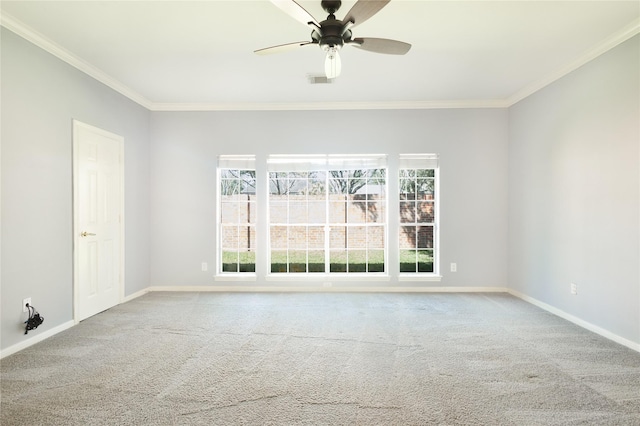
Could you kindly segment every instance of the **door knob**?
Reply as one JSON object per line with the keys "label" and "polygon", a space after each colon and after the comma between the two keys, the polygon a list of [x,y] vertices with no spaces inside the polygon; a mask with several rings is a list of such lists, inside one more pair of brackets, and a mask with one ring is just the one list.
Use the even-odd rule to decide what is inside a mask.
{"label": "door knob", "polygon": [[89,236],[93,236],[97,235],[94,233],[90,233],[85,231],[80,234],[83,237]]}

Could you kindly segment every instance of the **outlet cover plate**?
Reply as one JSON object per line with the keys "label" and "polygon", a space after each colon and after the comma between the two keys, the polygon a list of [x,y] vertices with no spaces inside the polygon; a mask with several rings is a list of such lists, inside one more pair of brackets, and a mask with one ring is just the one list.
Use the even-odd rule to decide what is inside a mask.
{"label": "outlet cover plate", "polygon": [[31,307],[31,298],[24,298],[22,304],[22,311],[24,312],[28,312],[28,308],[26,306],[28,303]]}

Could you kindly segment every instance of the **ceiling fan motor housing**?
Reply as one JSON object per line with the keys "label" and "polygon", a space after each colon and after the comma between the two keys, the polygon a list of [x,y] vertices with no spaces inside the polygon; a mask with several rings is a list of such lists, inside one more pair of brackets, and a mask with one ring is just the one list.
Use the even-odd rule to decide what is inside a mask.
{"label": "ceiling fan motor housing", "polygon": [[340,7],[342,2],[339,0],[323,0],[321,4],[323,8],[329,15],[327,19],[319,23],[319,28],[313,30],[311,37],[325,52],[331,48],[340,49],[346,43],[351,42],[352,32],[348,29],[350,25],[344,23],[336,18],[334,14]]}

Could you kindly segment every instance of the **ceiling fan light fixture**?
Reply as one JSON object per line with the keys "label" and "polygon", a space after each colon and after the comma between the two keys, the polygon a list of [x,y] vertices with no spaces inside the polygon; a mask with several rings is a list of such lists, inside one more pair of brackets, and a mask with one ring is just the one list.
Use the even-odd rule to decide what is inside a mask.
{"label": "ceiling fan light fixture", "polygon": [[331,79],[335,78],[339,76],[341,72],[341,60],[338,51],[337,47],[329,47],[327,50],[327,55],[325,61],[325,73],[327,78]]}
{"label": "ceiling fan light fixture", "polygon": [[341,72],[341,61],[338,51],[345,45],[352,46],[362,50],[378,53],[397,55],[405,55],[412,46],[408,43],[390,39],[369,37],[359,38],[353,38],[352,28],[361,24],[376,14],[392,0],[357,0],[343,20],[336,19],[335,13],[341,8],[342,0],[321,0],[321,7],[329,14],[325,20],[319,22],[306,10],[299,4],[299,0],[270,0],[278,7],[303,24],[312,28],[311,41],[302,41],[256,50],[255,53],[261,55],[286,51],[303,46],[317,45],[326,52],[325,67],[326,79],[333,79],[339,76]]}

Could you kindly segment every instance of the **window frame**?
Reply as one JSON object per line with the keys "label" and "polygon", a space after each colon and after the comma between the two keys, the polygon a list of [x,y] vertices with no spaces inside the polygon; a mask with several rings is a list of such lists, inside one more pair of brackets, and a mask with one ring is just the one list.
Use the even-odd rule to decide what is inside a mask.
{"label": "window frame", "polygon": [[404,225],[401,219],[401,215],[398,211],[398,220],[397,222],[398,230],[396,247],[398,256],[398,281],[440,281],[441,278],[440,271],[440,168],[438,154],[400,154],[400,158],[396,173],[396,181],[398,197],[396,201],[396,206],[399,212],[402,200],[401,197],[401,170],[433,170],[433,177],[434,181],[433,188],[434,193],[433,202],[433,222],[424,222],[425,226],[433,226],[433,245],[432,249],[433,255],[433,271],[425,272],[418,271],[414,272],[401,271],[400,262],[401,264],[401,235],[403,226],[413,226],[419,227],[421,222],[416,221],[410,224],[406,221]]}
{"label": "window frame", "polygon": [[[383,205],[384,210],[383,229],[383,240],[384,272],[330,272],[330,257],[329,238],[325,236],[325,268],[323,272],[309,272],[308,265],[305,272],[271,272],[271,218],[270,183],[269,174],[272,170],[269,164],[274,158],[282,164],[302,162],[307,161],[301,167],[326,164],[329,159],[341,158],[348,163],[351,157],[356,160],[367,155],[267,155],[258,163],[255,155],[219,156],[216,171],[216,258],[215,280],[224,281],[256,281],[259,275],[261,280],[282,282],[298,280],[302,277],[305,281],[320,282],[324,281],[323,286],[330,286],[330,281],[390,281],[392,278],[397,281],[441,281],[440,248],[440,170],[438,156],[434,154],[393,154],[393,160],[387,163],[387,155],[377,155],[384,158],[384,167],[368,167],[367,158],[363,159],[364,168],[385,168],[384,196]],[[402,227],[400,205],[401,199],[400,178],[401,168],[425,168],[434,169],[433,272],[400,272],[401,254],[400,242]],[[255,197],[252,208],[256,213],[255,220],[252,224],[255,230],[254,262],[254,272],[223,271],[221,200],[222,196],[221,169],[234,168],[241,170],[253,170],[255,174]],[[328,236],[331,224],[329,220],[330,208],[328,188],[325,192],[324,208],[325,212],[324,235]],[[407,162],[416,165],[426,162],[434,167],[406,167]],[[349,224],[346,222],[341,225],[348,229]],[[363,223],[355,223],[350,226],[359,226]],[[304,226],[316,225],[308,222]]]}
{"label": "window frame", "polygon": [[[255,165],[255,156],[251,155],[225,156],[222,155],[218,157],[218,164],[216,170],[216,231],[217,235],[216,240],[216,255],[215,253],[216,276],[225,279],[255,280],[257,276],[257,266],[259,262],[259,251],[256,249],[259,230],[257,217],[260,209],[257,200],[257,190],[258,178]],[[235,222],[235,224],[223,221],[223,206],[227,203],[223,201],[222,186],[223,177],[222,176],[223,170],[253,171],[254,175],[254,179],[255,197],[254,201],[247,200],[248,205],[254,206],[254,210],[253,214],[247,213],[247,222]],[[231,226],[253,228],[255,246],[251,250],[254,254],[253,271],[239,271],[241,263],[239,257],[237,264],[239,269],[235,271],[224,271],[224,238],[225,234],[223,228]],[[251,223],[251,217],[255,215],[256,220]]]}
{"label": "window frame", "polygon": [[[356,277],[360,279],[389,279],[389,270],[388,235],[389,230],[388,203],[389,168],[386,163],[386,155],[366,155],[350,157],[346,156],[308,155],[310,156],[273,156],[269,159],[276,165],[267,171],[268,192],[267,207],[267,279],[284,280],[301,278],[340,279],[352,279]],[[370,170],[384,170],[383,198],[384,218],[376,222],[366,222],[366,213],[364,222],[348,222],[349,201],[345,199],[345,214],[347,218],[344,223],[331,222],[331,189],[332,171],[350,171],[363,169]],[[272,222],[272,173],[286,173],[289,180],[294,172],[299,171],[317,173],[323,173],[324,222],[289,222],[289,215],[286,222]],[[286,271],[273,272],[272,255],[274,251],[271,228],[277,226],[287,227],[287,237],[291,227],[322,227],[323,231],[324,243],[322,248],[314,247],[318,251],[322,250],[324,264],[322,273],[310,271],[308,254],[311,250],[308,243],[303,251],[307,254],[305,271],[289,271],[289,262],[287,262]],[[373,227],[382,229],[382,247],[377,249],[383,256],[383,271],[349,271],[349,254],[358,251],[365,251],[365,269],[369,268],[369,250],[368,244],[369,230]],[[345,271],[331,271],[333,251],[331,245],[331,231],[343,226],[346,241],[344,251],[346,256]],[[348,248],[349,228],[365,228],[365,246],[357,249]],[[371,180],[377,180],[381,177],[367,176],[354,179],[365,179],[364,187]],[[288,244],[282,251],[290,252]],[[381,158],[385,158],[382,163],[375,163]],[[291,210],[287,202],[287,215]],[[347,179],[352,179],[352,173],[349,173]],[[305,199],[308,207],[309,200],[307,195]],[[365,205],[369,203],[367,195]],[[286,159],[290,160],[289,167]],[[348,193],[343,195],[356,195]],[[308,174],[304,179],[309,179]]]}

